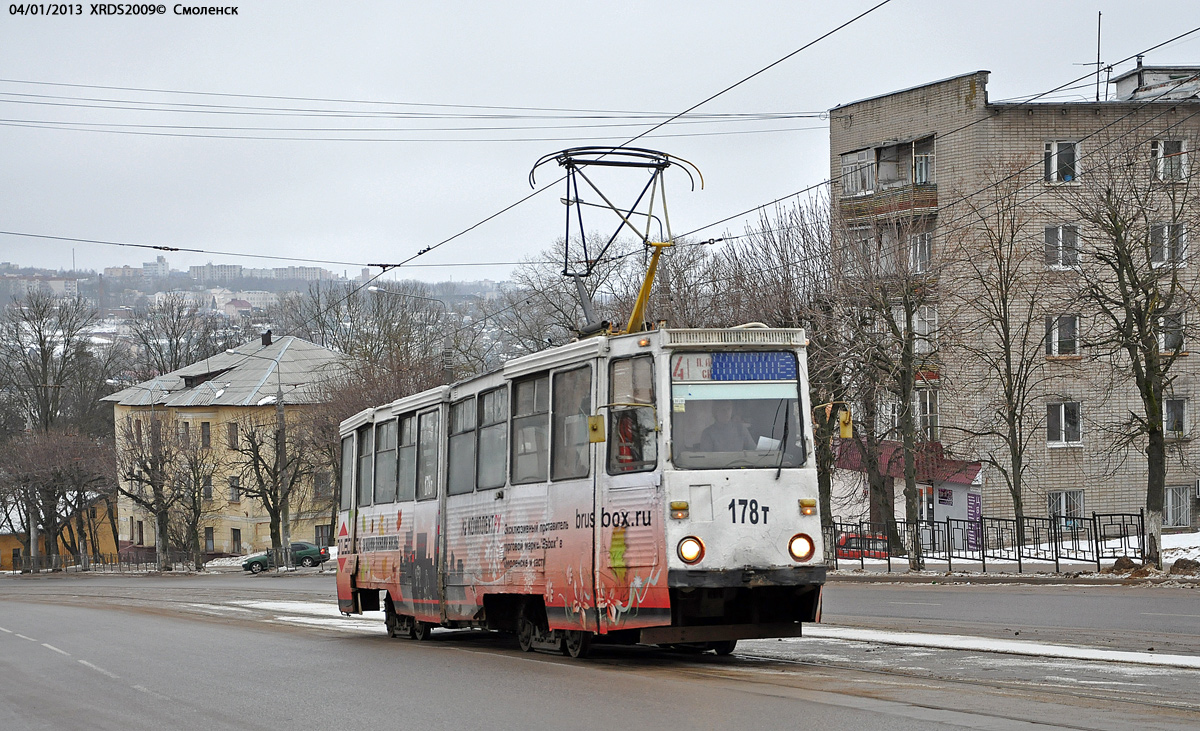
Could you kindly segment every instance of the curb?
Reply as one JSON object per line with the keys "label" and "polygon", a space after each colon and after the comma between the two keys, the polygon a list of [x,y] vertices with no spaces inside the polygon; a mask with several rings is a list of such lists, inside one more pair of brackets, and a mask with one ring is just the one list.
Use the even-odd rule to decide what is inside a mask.
{"label": "curb", "polygon": [[1030,574],[941,573],[883,572],[853,572],[829,571],[827,575],[826,583],[899,583],[922,584],[957,584],[961,585],[980,584],[999,585],[1010,584],[1110,586],[1138,586],[1170,584],[1186,587],[1200,587],[1200,576],[1158,576],[1138,578],[1117,575],[1105,576],[1075,573],[1053,574],[1040,573]]}

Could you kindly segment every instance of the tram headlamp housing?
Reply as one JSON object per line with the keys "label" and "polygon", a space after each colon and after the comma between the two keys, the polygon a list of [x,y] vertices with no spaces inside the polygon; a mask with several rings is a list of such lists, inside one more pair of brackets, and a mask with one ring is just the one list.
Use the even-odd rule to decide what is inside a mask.
{"label": "tram headlamp housing", "polygon": [[795,561],[800,562],[805,562],[812,558],[815,551],[815,544],[812,538],[803,532],[792,537],[788,543],[788,552]]}
{"label": "tram headlamp housing", "polygon": [[702,560],[704,556],[705,550],[704,544],[700,539],[693,536],[689,536],[682,539],[677,546],[677,554],[682,561],[687,564],[695,564]]}

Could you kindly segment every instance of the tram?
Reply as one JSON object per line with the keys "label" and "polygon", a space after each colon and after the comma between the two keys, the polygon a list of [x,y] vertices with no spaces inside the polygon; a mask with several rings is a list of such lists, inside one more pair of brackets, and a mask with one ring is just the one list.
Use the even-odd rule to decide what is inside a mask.
{"label": "tram", "polygon": [[508,361],[503,369],[362,411],[341,424],[342,497],[336,534],[338,605],[346,615],[382,610],[389,635],[426,639],[433,627],[490,629],[514,633],[522,650],[553,649],[578,658],[595,642],[665,644],[730,653],[739,639],[799,636],[803,622],[818,621],[825,578],[803,330],[747,326],[728,329],[662,329],[597,336]]}

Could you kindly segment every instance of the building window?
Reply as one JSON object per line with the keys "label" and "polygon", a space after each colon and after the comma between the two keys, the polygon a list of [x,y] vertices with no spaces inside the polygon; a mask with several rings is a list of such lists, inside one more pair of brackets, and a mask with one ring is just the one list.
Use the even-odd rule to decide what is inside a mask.
{"label": "building window", "polygon": [[916,274],[927,273],[930,269],[932,254],[932,232],[923,232],[910,237],[909,257],[910,271]]}
{"label": "building window", "polygon": [[1150,231],[1151,261],[1153,265],[1174,264],[1178,265],[1184,263],[1186,256],[1186,229],[1184,224],[1176,223],[1172,224],[1157,224],[1152,226]]}
{"label": "building window", "polygon": [[230,422],[227,424],[228,436],[228,448],[231,450],[237,450],[239,446],[239,430],[238,423],[234,422]]}
{"label": "building window", "polygon": [[1047,404],[1047,443],[1051,446],[1060,446],[1081,443],[1081,404],[1077,402]]}
{"label": "building window", "polygon": [[204,527],[204,548],[205,552],[210,553],[214,552],[215,550],[214,528],[210,527]]}
{"label": "building window", "polygon": [[872,192],[875,186],[875,167],[874,150],[867,149],[841,155],[842,178],[841,178],[843,194],[850,195]]}
{"label": "building window", "polygon": [[240,476],[229,476],[229,502],[240,502]]}
{"label": "building window", "polygon": [[1164,436],[1168,439],[1183,439],[1186,435],[1186,400],[1177,398],[1169,398],[1164,401],[1163,420]]}
{"label": "building window", "polygon": [[202,488],[202,498],[205,500],[212,500],[212,475],[203,477]]}
{"label": "building window", "polygon": [[140,520],[137,520],[133,537],[136,544],[140,546],[144,544],[144,522]]}
{"label": "building window", "polygon": [[178,437],[181,447],[186,450],[190,447],[190,425],[187,421],[179,423],[178,428]]}
{"label": "building window", "polygon": [[1062,225],[1058,226],[1046,227],[1044,231],[1045,239],[1045,252],[1046,264],[1053,267],[1075,268],[1079,263],[1078,240],[1078,228],[1073,225]]}
{"label": "building window", "polygon": [[314,492],[314,497],[319,500],[327,500],[332,498],[333,494],[331,476],[328,471],[321,470],[314,472],[313,478]]}
{"label": "building window", "polygon": [[1062,491],[1051,491],[1047,493],[1048,502],[1047,507],[1048,515],[1066,518],[1081,518],[1084,514],[1084,490],[1064,490]]}
{"label": "building window", "polygon": [[916,310],[913,324],[915,333],[914,348],[915,353],[926,355],[935,352],[937,344],[938,318],[938,310],[936,305],[921,305]]}
{"label": "building window", "polygon": [[1044,181],[1054,183],[1060,183],[1075,182],[1077,177],[1077,143],[1073,141],[1051,141],[1045,143],[1044,166]]}
{"label": "building window", "polygon": [[1045,321],[1046,325],[1046,332],[1045,347],[1047,356],[1070,356],[1079,355],[1078,332],[1079,315],[1062,315],[1057,317],[1047,317]]}
{"label": "building window", "polygon": [[140,448],[143,444],[142,435],[142,427],[140,419],[134,419],[133,421],[135,440],[136,445]]}
{"label": "building window", "polygon": [[1185,351],[1184,334],[1184,313],[1170,313],[1159,318],[1159,347],[1162,352],[1181,352]]}
{"label": "building window", "polygon": [[241,553],[242,549],[241,530],[234,527],[231,531],[231,551],[234,553]]}
{"label": "building window", "polygon": [[1183,486],[1166,486],[1165,491],[1165,498],[1163,518],[1163,527],[1190,527],[1191,523],[1190,513],[1192,485]]}
{"label": "building window", "polygon": [[332,533],[331,526],[327,524],[315,525],[315,534],[314,543],[318,546],[328,546],[332,545],[331,536],[332,538]]}
{"label": "building window", "polygon": [[1180,140],[1156,140],[1151,142],[1151,154],[1154,167],[1154,176],[1156,180],[1166,182],[1175,182],[1182,181],[1187,175],[1186,164],[1187,160],[1184,142]]}
{"label": "building window", "polygon": [[200,426],[201,428],[201,447],[206,449],[211,447],[211,433],[210,422],[201,422]]}
{"label": "building window", "polygon": [[918,438],[931,442],[938,441],[939,414],[938,409],[938,390],[931,389],[918,389],[914,395],[914,415],[916,423]]}

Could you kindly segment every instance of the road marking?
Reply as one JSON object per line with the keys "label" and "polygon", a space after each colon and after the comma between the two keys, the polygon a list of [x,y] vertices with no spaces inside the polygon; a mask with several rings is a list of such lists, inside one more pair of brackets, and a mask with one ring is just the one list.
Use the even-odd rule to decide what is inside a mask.
{"label": "road marking", "polygon": [[170,700],[169,697],[155,692],[141,685],[133,685],[132,688],[139,691],[156,697],[162,700]]}
{"label": "road marking", "polygon": [[1196,618],[1200,618],[1200,615],[1192,614],[1157,613],[1153,612],[1143,612],[1140,614],[1147,616],[1158,616],[1177,617]]}
{"label": "road marking", "polygon": [[12,631],[2,627],[0,627],[0,631],[11,634],[13,633]]}
{"label": "road marking", "polygon": [[83,665],[108,677],[115,679],[119,677],[115,674],[91,663],[85,660],[79,660],[78,662]]}
{"label": "road marking", "polygon": [[53,646],[47,643],[42,643],[42,646],[53,651],[66,656],[70,656],[70,653]]}
{"label": "road marking", "polygon": [[890,601],[889,604],[902,605],[910,605],[933,606],[941,606],[941,603],[919,602],[912,602]]}
{"label": "road marking", "polygon": [[36,642],[38,641],[35,638],[29,637],[19,633],[13,633],[18,637],[29,641]]}

